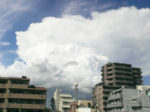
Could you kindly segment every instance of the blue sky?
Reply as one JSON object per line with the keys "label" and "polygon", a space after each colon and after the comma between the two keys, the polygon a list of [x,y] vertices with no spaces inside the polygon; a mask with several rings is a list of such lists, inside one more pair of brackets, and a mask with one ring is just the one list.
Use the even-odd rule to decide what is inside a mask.
{"label": "blue sky", "polygon": [[[132,6],[138,10],[143,9],[150,8],[150,1],[148,0],[93,0],[40,0],[29,0],[31,1],[23,0],[14,0],[15,2],[8,0],[2,1],[4,0],[0,0],[0,34],[0,61],[3,68],[4,66],[5,70],[7,70],[13,65],[12,69],[13,68],[15,64],[16,60],[21,60],[26,63],[28,63],[27,58],[25,56],[27,55],[22,55],[18,49],[18,44],[16,44],[25,40],[19,40],[19,38],[17,42],[16,36],[16,32],[24,31],[26,32],[30,28],[30,24],[37,23],[41,23],[45,17],[52,17],[57,20],[57,18],[61,19],[65,15],[78,15],[83,16],[81,17],[85,19],[85,18],[89,19],[93,18],[92,13],[96,12],[101,14],[111,10],[119,10],[119,8],[124,7],[132,7]],[[121,59],[119,56],[114,55],[113,50],[111,54],[108,52],[101,51],[96,54],[101,54],[105,56],[110,58],[109,61],[117,61],[129,63],[133,64],[134,66],[138,66],[145,70],[147,70],[145,74],[146,75],[144,78],[145,84],[150,84],[150,79],[148,68],[149,67],[148,63],[144,63],[140,64],[139,57],[142,57],[141,61],[146,62],[150,60],[148,60],[142,59],[144,58],[149,59],[149,55],[142,55],[147,51],[143,48],[141,53],[134,53],[136,49],[141,48],[139,42],[138,45],[136,43],[137,48],[133,49],[129,50],[126,51],[127,57],[121,55]],[[94,61],[98,59],[96,58],[90,58],[90,62],[89,60],[87,61],[91,64],[89,65],[92,69],[93,68],[98,66],[94,65],[100,61]],[[120,44],[121,48],[124,43],[122,41],[129,40],[125,39],[120,39],[122,40],[112,40],[115,42],[119,42],[121,43],[117,43],[119,47]],[[95,52],[97,52],[97,46],[95,45],[96,46],[91,46],[96,49],[96,51],[93,51],[87,50],[90,55],[91,52],[92,56],[93,56]],[[130,44],[135,43],[133,38],[132,40],[128,42],[128,43],[130,47],[134,47],[135,46]],[[143,40],[145,40],[145,42],[149,42],[148,36],[147,38]],[[86,45],[82,42],[82,46],[90,46],[90,44]],[[108,61],[104,60],[99,66],[103,64]],[[77,62],[71,61],[70,63],[75,65],[76,63]],[[36,65],[40,65],[40,64],[46,62],[42,60],[41,63]],[[91,70],[95,73],[97,73],[97,71],[93,70]],[[32,41],[29,37],[28,42]],[[44,78],[42,83],[41,84],[45,83],[44,82]],[[76,79],[80,80],[80,77]],[[55,69],[60,67],[57,66]],[[60,70],[59,72],[63,71],[64,70]],[[116,51],[117,53],[120,49]],[[140,56],[135,56],[138,54]],[[92,71],[89,71],[89,75],[90,73]],[[16,70],[15,72],[12,74],[15,74]],[[79,77],[81,76],[77,76],[75,77]],[[37,72],[32,72],[35,73]]]}

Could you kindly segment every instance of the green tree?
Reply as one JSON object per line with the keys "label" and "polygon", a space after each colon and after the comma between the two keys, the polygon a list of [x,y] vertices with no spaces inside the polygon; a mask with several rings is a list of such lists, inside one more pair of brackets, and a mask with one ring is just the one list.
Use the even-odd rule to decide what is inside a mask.
{"label": "green tree", "polygon": [[55,110],[55,101],[53,97],[51,100],[51,109],[54,110]]}

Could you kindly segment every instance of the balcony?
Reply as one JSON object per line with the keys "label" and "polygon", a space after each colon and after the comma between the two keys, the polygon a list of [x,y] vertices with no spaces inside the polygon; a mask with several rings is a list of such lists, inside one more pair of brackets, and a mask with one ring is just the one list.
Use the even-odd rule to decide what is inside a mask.
{"label": "balcony", "polygon": [[110,95],[108,94],[103,93],[102,97],[108,97]]}
{"label": "balcony", "polygon": [[113,69],[112,71],[107,71],[107,74],[112,74],[113,73]]}
{"label": "balcony", "polygon": [[116,78],[124,78],[133,79],[133,76],[121,75],[116,75]]}
{"label": "balcony", "polygon": [[73,99],[65,99],[61,98],[60,100],[63,102],[68,102],[69,103],[73,102]]}
{"label": "balcony", "polygon": [[2,103],[0,103],[0,108],[4,108],[4,104]]}
{"label": "balcony", "polygon": [[142,105],[139,103],[134,103],[136,102],[132,103],[132,107],[140,107]]}
{"label": "balcony", "polygon": [[111,80],[107,80],[107,83],[112,83],[113,85],[114,81],[113,79]]}
{"label": "balcony", "polygon": [[107,78],[113,78],[113,75],[108,75]]}
{"label": "balcony", "polygon": [[110,96],[109,95],[108,100],[112,100],[121,99],[122,98],[120,94],[118,94],[116,95]]}
{"label": "balcony", "polygon": [[70,105],[62,105],[62,108],[70,108]]}
{"label": "balcony", "polygon": [[122,102],[117,102],[119,103],[112,103],[107,105],[108,108],[112,108],[113,106],[113,108],[116,107],[120,107],[124,106],[120,103]]}
{"label": "balcony", "polygon": [[103,91],[107,92],[111,92],[113,90],[111,89],[104,89]]}
{"label": "balcony", "polygon": [[0,93],[0,98],[5,98],[5,95],[7,94],[3,93]]}
{"label": "balcony", "polygon": [[127,69],[132,70],[131,66],[121,66],[115,65],[115,68]]}
{"label": "balcony", "polygon": [[113,69],[113,66],[108,66],[107,69]]}
{"label": "balcony", "polygon": [[132,74],[132,72],[130,71],[119,70],[115,70],[116,73],[121,73],[128,74]]}
{"label": "balcony", "polygon": [[0,84],[0,88],[6,88],[7,86],[7,84]]}
{"label": "balcony", "polygon": [[8,88],[23,88],[21,89],[25,88],[28,88],[28,85],[26,84],[12,84],[8,86],[10,87]]}
{"label": "balcony", "polygon": [[14,108],[27,109],[44,109],[45,107],[45,105],[43,104],[11,104],[9,103],[7,107],[8,108]]}
{"label": "balcony", "polygon": [[116,84],[117,86],[120,82],[121,85],[134,84],[134,82],[133,81],[125,80],[117,80],[116,78]]}
{"label": "balcony", "polygon": [[15,98],[28,99],[46,99],[46,96],[44,95],[30,94],[22,94],[10,93],[8,96],[8,98]]}

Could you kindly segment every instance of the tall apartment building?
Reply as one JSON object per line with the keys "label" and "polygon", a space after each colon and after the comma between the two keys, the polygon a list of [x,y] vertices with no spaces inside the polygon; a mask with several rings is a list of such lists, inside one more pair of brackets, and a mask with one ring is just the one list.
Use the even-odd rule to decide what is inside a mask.
{"label": "tall apartment building", "polygon": [[102,82],[104,85],[113,86],[124,86],[130,88],[135,88],[137,84],[138,85],[141,85],[142,83],[142,78],[141,73],[142,73],[140,68],[132,67],[132,65],[123,63],[107,63],[106,65],[102,66],[102,71],[101,69],[102,73],[101,75],[102,77]]}
{"label": "tall apartment building", "polygon": [[33,85],[29,85],[30,79],[23,76],[22,78],[12,77],[0,77],[0,112],[44,112],[44,111],[46,104],[46,88],[42,87],[36,87]]}
{"label": "tall apartment building", "polygon": [[132,65],[123,63],[107,63],[106,65],[102,66],[101,73],[102,71],[101,77],[102,75],[101,83],[100,83],[96,85],[95,86],[93,90],[93,102],[96,109],[97,107],[100,111],[101,112],[107,112],[107,102],[109,93],[114,90],[121,88],[123,86],[127,88],[135,88],[137,84],[138,85],[141,85],[142,83],[141,69],[139,68],[132,67]]}
{"label": "tall apartment building", "polygon": [[107,112],[149,112],[150,110],[150,85],[149,87],[145,86],[137,86],[137,89],[126,88],[122,88],[117,90],[112,91],[109,96],[108,99],[107,110],[108,108]]}
{"label": "tall apartment building", "polygon": [[55,93],[54,91],[54,96],[55,102],[56,110],[62,112],[70,112],[70,108],[72,108],[70,106],[73,101],[72,95],[68,94],[64,94],[60,92],[62,91],[60,89],[56,89]]}

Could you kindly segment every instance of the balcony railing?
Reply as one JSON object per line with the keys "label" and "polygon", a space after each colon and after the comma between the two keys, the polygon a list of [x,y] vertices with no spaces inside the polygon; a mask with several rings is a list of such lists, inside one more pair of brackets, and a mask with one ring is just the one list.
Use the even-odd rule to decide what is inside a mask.
{"label": "balcony railing", "polygon": [[7,108],[14,108],[27,109],[44,109],[45,107],[45,105],[43,104],[10,104],[10,102],[7,106]]}
{"label": "balcony railing", "polygon": [[26,84],[13,84],[9,85],[9,88],[28,88],[28,85]]}
{"label": "balcony railing", "polygon": [[4,108],[4,107],[3,103],[0,103],[0,108]]}
{"label": "balcony railing", "polygon": [[124,78],[133,79],[133,76],[121,75],[116,75],[116,78]]}
{"label": "balcony railing", "polygon": [[46,99],[46,96],[44,95],[30,94],[19,94],[15,93],[11,93],[7,96],[10,98],[18,98],[31,99]]}
{"label": "balcony railing", "polygon": [[62,105],[62,108],[70,108],[70,105]]}
{"label": "balcony railing", "polygon": [[0,98],[5,98],[5,95],[7,94],[3,93],[0,93]]}
{"label": "balcony railing", "polygon": [[121,97],[121,95],[119,94],[111,96],[110,97],[109,95],[108,100],[114,100],[122,98]]}
{"label": "balcony railing", "polygon": [[112,103],[107,105],[108,108],[117,107],[122,107],[123,106],[121,102],[117,102],[119,103]]}
{"label": "balcony railing", "polygon": [[106,77],[108,78],[113,78],[115,76],[111,75],[109,76]]}
{"label": "balcony railing", "polygon": [[7,86],[7,84],[0,84],[0,88],[6,88]]}
{"label": "balcony railing", "polygon": [[114,71],[117,73],[122,73],[129,74],[133,74],[131,73],[133,72],[129,71],[117,70]]}
{"label": "balcony railing", "polygon": [[113,69],[112,71],[107,71],[107,74],[109,74],[113,73]]}

